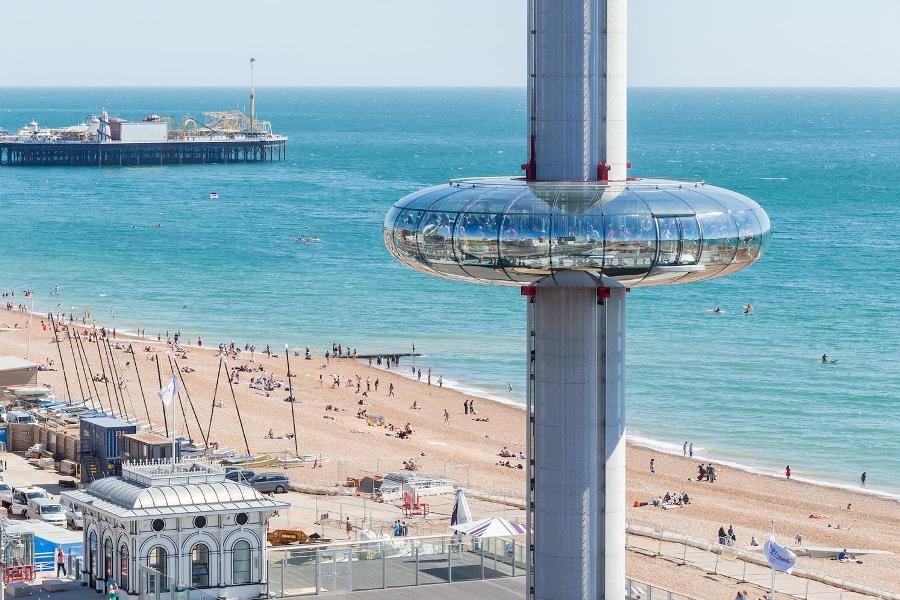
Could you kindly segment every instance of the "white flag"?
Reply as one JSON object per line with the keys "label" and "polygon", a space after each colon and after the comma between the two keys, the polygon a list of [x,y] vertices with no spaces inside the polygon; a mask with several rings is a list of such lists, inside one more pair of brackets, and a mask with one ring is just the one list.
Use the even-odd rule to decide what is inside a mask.
{"label": "white flag", "polygon": [[179,390],[179,386],[176,375],[173,374],[170,383],[165,387],[159,390],[158,394],[163,404],[167,407],[171,404],[175,396]]}
{"label": "white flag", "polygon": [[764,545],[765,554],[770,565],[775,570],[791,574],[796,562],[796,556],[791,550],[776,543],[774,533]]}

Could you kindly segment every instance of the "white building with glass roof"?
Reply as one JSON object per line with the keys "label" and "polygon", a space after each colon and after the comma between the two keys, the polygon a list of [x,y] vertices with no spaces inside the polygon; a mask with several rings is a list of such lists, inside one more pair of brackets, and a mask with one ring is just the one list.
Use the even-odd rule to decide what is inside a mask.
{"label": "white building with glass roof", "polygon": [[173,466],[171,460],[139,463],[124,463],[121,477],[107,477],[93,482],[86,489],[62,493],[82,510],[84,517],[85,570],[91,587],[101,590],[109,579],[115,580],[120,589],[120,597],[136,597],[140,594],[185,589],[198,590],[206,595],[224,598],[257,598],[265,593],[267,582],[266,537],[268,520],[273,514],[290,505],[269,498],[247,485],[227,480],[224,469],[204,462],[180,461]]}

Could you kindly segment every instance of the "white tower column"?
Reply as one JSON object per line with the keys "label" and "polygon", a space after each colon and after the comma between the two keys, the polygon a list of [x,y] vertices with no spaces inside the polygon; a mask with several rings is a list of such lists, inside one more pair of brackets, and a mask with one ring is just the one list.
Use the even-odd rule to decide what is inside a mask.
{"label": "white tower column", "polygon": [[627,0],[529,0],[529,125],[531,178],[541,181],[593,181],[605,178],[611,181],[625,181],[627,174]]}
{"label": "white tower column", "polygon": [[528,440],[529,468],[529,521],[534,528],[528,585],[534,599],[541,600],[623,600],[625,596],[625,407],[624,403],[625,289],[616,282],[595,280],[587,274],[569,272],[546,278],[531,289],[529,301],[529,415]]}

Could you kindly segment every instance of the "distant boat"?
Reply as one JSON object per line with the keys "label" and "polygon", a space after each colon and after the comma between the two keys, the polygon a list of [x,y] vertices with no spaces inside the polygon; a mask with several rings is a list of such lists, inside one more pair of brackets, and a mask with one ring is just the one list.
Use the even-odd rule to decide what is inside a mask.
{"label": "distant boat", "polygon": [[211,192],[209,195],[209,199],[213,200],[217,200],[219,198],[218,193],[214,192]]}

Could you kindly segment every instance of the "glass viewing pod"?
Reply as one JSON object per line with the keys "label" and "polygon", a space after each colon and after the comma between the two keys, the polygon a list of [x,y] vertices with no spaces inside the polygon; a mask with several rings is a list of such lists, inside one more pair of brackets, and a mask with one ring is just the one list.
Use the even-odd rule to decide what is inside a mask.
{"label": "glass viewing pod", "polygon": [[687,283],[727,275],[752,264],[762,255],[769,237],[770,223],[763,209],[753,200],[735,192],[698,182],[646,179],[619,183],[595,182],[527,182],[521,178],[458,179],[408,195],[391,208],[384,221],[385,244],[398,261],[425,273],[453,279],[514,286],[528,285],[560,271],[584,271],[612,278],[629,287]]}

